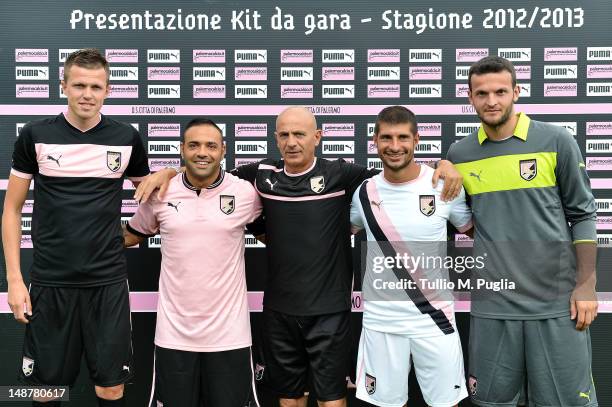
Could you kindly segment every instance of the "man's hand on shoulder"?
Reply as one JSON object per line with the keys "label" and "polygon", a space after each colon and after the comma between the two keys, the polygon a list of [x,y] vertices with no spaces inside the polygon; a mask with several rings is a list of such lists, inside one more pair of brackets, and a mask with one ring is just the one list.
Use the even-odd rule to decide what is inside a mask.
{"label": "man's hand on shoulder", "polygon": [[154,191],[158,189],[157,197],[161,200],[165,194],[168,188],[170,182],[178,173],[175,169],[167,168],[152,174],[150,174],[143,179],[137,187],[134,197],[135,200],[141,203],[146,202]]}
{"label": "man's hand on shoulder", "polygon": [[432,184],[434,188],[437,186],[439,179],[444,179],[444,187],[440,198],[444,201],[450,201],[457,197],[460,193],[463,181],[463,177],[456,169],[450,161],[446,160],[440,160],[434,173],[432,180]]}

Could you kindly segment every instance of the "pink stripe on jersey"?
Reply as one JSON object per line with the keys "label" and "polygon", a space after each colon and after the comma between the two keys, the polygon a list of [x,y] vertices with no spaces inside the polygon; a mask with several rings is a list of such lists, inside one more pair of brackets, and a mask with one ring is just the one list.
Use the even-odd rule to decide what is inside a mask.
{"label": "pink stripe on jersey", "polygon": [[288,197],[271,195],[263,193],[257,189],[257,191],[261,197],[274,200],[283,201],[291,201],[295,202],[302,201],[310,201],[315,200],[328,199],[336,197],[345,195],[345,190],[327,194],[295,197]]}
{"label": "pink stripe on jersey", "polygon": [[109,178],[113,179],[121,178],[128,165],[131,156],[132,146],[110,146],[90,144],[68,144],[70,145],[36,143],[35,146],[40,174],[52,177],[78,177]]}
{"label": "pink stripe on jersey", "polygon": [[11,169],[10,174],[23,179],[31,179],[34,177],[32,176],[34,175],[22,172],[21,172],[15,169]]}
{"label": "pink stripe on jersey", "polygon": [[263,170],[271,170],[275,172],[280,172],[284,170],[282,168],[280,169],[272,165],[264,164],[260,164],[258,167],[258,169]]}

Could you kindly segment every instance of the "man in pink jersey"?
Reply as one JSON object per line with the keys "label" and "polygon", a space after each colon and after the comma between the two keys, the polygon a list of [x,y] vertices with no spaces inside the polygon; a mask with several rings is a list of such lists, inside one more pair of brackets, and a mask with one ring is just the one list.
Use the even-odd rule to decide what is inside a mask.
{"label": "man in pink jersey", "polygon": [[152,407],[163,406],[197,407],[203,404],[208,407],[238,407],[259,405],[255,394],[250,350],[251,338],[244,263],[244,227],[261,214],[261,202],[253,186],[247,182],[223,171],[219,165],[226,151],[221,131],[215,123],[206,119],[197,118],[187,124],[181,143],[181,155],[185,163],[186,171],[173,179],[162,201],[155,197],[141,205],[125,227],[124,233],[126,246],[135,244],[150,236],[160,233],[162,240],[161,250],[162,256],[155,342],[155,373],[150,403]]}
{"label": "man in pink jersey", "polygon": [[[431,407],[456,406],[467,394],[465,383],[462,350],[455,324],[452,293],[446,290],[432,287],[448,281],[448,274],[442,266],[428,266],[425,260],[446,258],[447,220],[460,231],[469,233],[472,227],[470,210],[467,206],[463,189],[455,199],[445,202],[440,199],[442,186],[433,187],[430,181],[434,169],[414,162],[414,152],[419,139],[415,114],[401,106],[391,106],[380,111],[375,125],[374,140],[384,168],[383,172],[362,183],[353,196],[351,211],[351,221],[354,232],[365,228],[368,235],[366,269],[363,281],[364,302],[363,325],[358,355],[356,386],[356,397],[378,406],[395,407],[405,406],[408,396],[408,376],[412,360],[425,402]],[[395,259],[405,255],[421,263],[414,262],[397,265]]]}

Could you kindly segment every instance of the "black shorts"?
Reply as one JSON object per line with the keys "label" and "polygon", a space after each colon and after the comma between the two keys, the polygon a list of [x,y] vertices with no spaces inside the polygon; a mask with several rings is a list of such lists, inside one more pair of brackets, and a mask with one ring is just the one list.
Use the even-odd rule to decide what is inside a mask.
{"label": "black shorts", "polygon": [[127,382],[133,375],[133,354],[132,350],[129,293],[127,281],[96,287],[78,288],[31,286],[30,293],[33,314],[27,323],[23,349],[23,359],[18,378],[24,383],[34,385],[73,385],[78,375],[83,353],[92,379],[95,385],[109,387]]}
{"label": "black shorts", "polygon": [[350,310],[331,314],[311,316],[293,316],[263,308],[263,339],[262,343],[264,362],[263,370],[258,366],[258,376],[261,375],[263,385],[269,388],[282,398],[301,398],[307,389],[308,377],[312,379],[312,387],[319,401],[332,401],[345,398],[347,390],[347,377],[349,372],[351,343],[350,328]]}
{"label": "black shorts", "polygon": [[149,406],[154,407],[162,406],[167,407],[252,407],[259,406],[254,390],[254,382],[250,347],[218,352],[192,352],[163,348],[156,346],[155,351],[154,369],[155,373]]}

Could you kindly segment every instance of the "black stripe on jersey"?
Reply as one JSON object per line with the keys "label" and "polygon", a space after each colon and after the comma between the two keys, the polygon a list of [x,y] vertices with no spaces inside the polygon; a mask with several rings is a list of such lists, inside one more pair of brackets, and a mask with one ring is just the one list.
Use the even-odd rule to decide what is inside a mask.
{"label": "black stripe on jersey", "polygon": [[144,238],[148,238],[153,237],[156,235],[154,234],[146,234],[139,231],[133,228],[129,223],[126,223],[126,227],[127,231],[135,235]]}
{"label": "black stripe on jersey", "polygon": [[[367,185],[369,181],[367,180],[362,183],[359,193],[359,197],[368,226],[384,255],[388,257],[396,257],[397,253],[390,245],[381,244],[380,242],[389,242],[389,240],[376,220],[370,205],[370,200],[367,193]],[[439,310],[433,307],[419,289],[415,288],[414,290],[410,289],[403,289],[422,314],[428,314],[444,334],[450,334],[456,331],[442,310]],[[401,281],[404,271],[394,266],[393,271],[397,278]]]}

